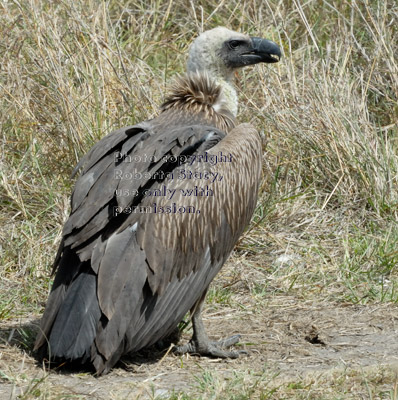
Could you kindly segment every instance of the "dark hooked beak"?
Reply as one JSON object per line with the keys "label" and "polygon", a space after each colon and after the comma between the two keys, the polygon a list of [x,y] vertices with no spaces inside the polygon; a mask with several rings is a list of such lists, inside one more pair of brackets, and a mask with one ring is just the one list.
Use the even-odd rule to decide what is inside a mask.
{"label": "dark hooked beak", "polygon": [[279,46],[275,43],[269,40],[257,37],[251,37],[252,45],[254,50],[244,56],[252,58],[253,64],[261,62],[270,63],[274,63],[279,61],[281,57],[281,51]]}

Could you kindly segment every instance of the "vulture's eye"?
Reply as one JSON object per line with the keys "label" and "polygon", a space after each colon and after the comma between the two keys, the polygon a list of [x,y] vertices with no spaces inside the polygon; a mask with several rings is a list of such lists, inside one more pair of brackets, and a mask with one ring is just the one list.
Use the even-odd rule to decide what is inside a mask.
{"label": "vulture's eye", "polygon": [[240,46],[242,42],[238,40],[231,40],[230,42],[229,40],[229,44],[228,42],[230,48],[233,49],[235,49]]}

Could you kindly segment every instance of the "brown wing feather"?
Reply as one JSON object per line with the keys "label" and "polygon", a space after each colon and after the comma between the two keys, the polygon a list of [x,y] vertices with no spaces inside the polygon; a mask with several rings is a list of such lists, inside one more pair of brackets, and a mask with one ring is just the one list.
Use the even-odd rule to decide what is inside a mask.
{"label": "brown wing feather", "polygon": [[[146,252],[149,266],[154,273],[149,282],[152,291],[162,293],[174,276],[182,277],[199,266],[192,259],[192,254],[201,254],[207,246],[213,247],[218,246],[225,248],[225,253],[229,254],[238,238],[249,221],[254,210],[260,178],[261,160],[261,142],[257,131],[248,124],[242,124],[230,132],[228,136],[208,151],[209,155],[216,156],[222,154],[230,161],[219,163],[215,165],[205,161],[194,161],[191,166],[184,165],[175,170],[172,177],[161,184],[176,191],[172,198],[158,197],[155,204],[153,198],[146,197],[142,204],[152,209],[150,213],[141,215],[137,238],[140,245]],[[231,231],[230,242],[220,244],[216,233],[221,225],[223,212]],[[204,186],[213,194],[208,196],[192,195],[188,197],[183,195],[196,187],[200,188]],[[192,211],[178,212],[171,214],[160,210],[175,210],[181,207],[191,207]],[[165,264],[167,249],[171,249],[179,255],[172,260],[168,259]],[[178,179],[178,176],[186,176],[190,175],[199,177],[195,179]],[[211,182],[203,177],[217,176],[218,181]]]}

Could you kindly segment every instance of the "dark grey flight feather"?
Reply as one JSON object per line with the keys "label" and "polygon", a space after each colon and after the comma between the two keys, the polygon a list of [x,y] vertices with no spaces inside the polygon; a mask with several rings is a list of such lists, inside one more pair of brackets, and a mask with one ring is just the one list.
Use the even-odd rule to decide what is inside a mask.
{"label": "dark grey flight feather", "polygon": [[90,357],[90,347],[95,337],[97,327],[101,314],[101,312],[96,294],[96,276],[91,273],[86,273],[82,272],[71,284],[63,302],[60,307],[49,338],[49,344],[52,355],[60,358],[71,359],[81,359],[83,363]]}

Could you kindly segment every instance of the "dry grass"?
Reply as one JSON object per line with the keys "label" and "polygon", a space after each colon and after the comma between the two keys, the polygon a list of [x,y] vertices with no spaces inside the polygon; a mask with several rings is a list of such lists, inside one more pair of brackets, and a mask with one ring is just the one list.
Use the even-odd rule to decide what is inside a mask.
{"label": "dry grass", "polygon": [[[67,215],[72,184],[69,175],[80,156],[97,140],[116,127],[135,123],[155,115],[174,74],[184,71],[185,56],[190,40],[201,30],[221,25],[272,39],[283,46],[284,56],[281,63],[243,71],[238,84],[240,96],[240,120],[251,122],[264,131],[268,139],[264,162],[264,183],[254,222],[237,247],[237,258],[261,274],[250,291],[252,298],[263,301],[269,296],[290,295],[300,299],[315,299],[366,304],[397,301],[398,177],[398,39],[398,7],[395,1],[321,1],[237,0],[217,2],[210,0],[188,5],[185,1],[81,0],[72,3],[44,0],[8,1],[0,3],[0,118],[1,140],[0,177],[0,252],[0,320],[13,320],[40,315],[50,286],[48,271]],[[246,381],[268,385],[274,377],[239,371],[229,398],[349,398],[333,391],[334,377],[318,384],[319,391],[309,397],[283,382],[279,388],[280,397],[264,390],[244,391],[241,397],[234,392]],[[234,304],[234,285],[230,288],[214,287],[211,304]],[[344,382],[355,395],[357,374],[353,378],[344,374]],[[368,398],[396,398],[396,382],[394,394],[377,396],[368,391]],[[376,391],[384,384],[382,379],[372,387]],[[28,349],[31,342],[28,331],[25,343]],[[185,399],[185,393],[172,398]],[[213,398],[226,398],[212,393]],[[207,396],[198,389],[198,396]]]}

